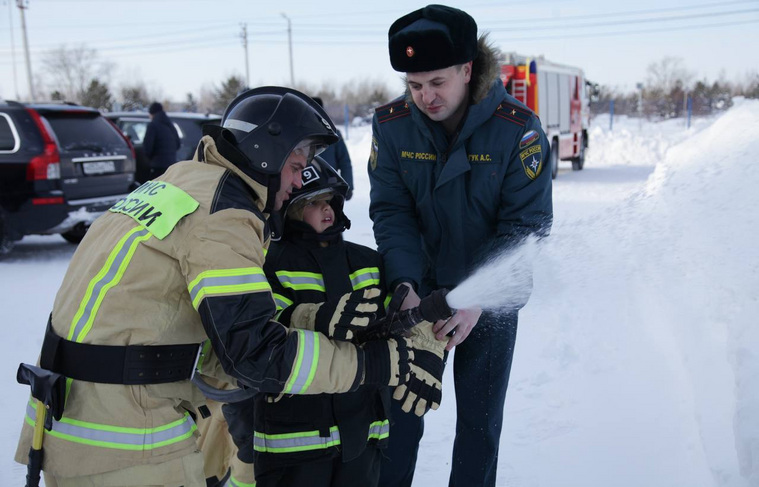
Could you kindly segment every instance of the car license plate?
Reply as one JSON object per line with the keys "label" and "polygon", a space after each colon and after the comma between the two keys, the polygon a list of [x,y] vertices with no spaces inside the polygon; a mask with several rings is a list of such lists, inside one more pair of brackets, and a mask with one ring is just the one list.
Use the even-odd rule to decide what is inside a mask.
{"label": "car license plate", "polygon": [[95,175],[102,174],[111,173],[115,172],[115,165],[114,161],[97,161],[95,162],[84,162],[82,167],[83,171],[86,175]]}

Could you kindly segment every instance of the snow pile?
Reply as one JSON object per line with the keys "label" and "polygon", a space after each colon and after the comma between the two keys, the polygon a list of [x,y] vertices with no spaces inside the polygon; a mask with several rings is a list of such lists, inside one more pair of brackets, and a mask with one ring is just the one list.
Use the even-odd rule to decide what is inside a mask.
{"label": "snow pile", "polygon": [[[553,238],[547,241],[535,263],[535,292],[522,317],[502,447],[506,459],[500,470],[516,485],[598,485],[633,486],[709,485],[752,486],[759,483],[759,361],[756,356],[759,277],[759,247],[756,243],[759,172],[759,102],[743,103],[703,130],[691,129],[682,143],[652,151],[636,144],[628,152],[662,155],[648,183],[629,199],[590,220],[557,221]],[[596,131],[592,146],[595,154],[609,150],[616,133]],[[553,467],[550,471],[535,469],[535,460]],[[619,130],[622,141],[632,132]]]}

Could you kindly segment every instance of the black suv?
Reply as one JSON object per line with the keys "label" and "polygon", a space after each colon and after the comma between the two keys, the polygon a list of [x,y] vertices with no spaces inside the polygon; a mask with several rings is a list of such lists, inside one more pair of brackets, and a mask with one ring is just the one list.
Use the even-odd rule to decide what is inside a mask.
{"label": "black suv", "polygon": [[[177,161],[192,159],[198,144],[202,136],[202,127],[207,124],[219,124],[222,117],[218,115],[204,114],[185,112],[167,112],[168,116],[174,124],[180,139],[180,147],[177,152]],[[149,171],[149,165],[143,150],[143,141],[150,118],[148,112],[114,112],[103,114],[119,126],[122,131],[131,141],[135,147],[137,162],[136,177],[137,181],[144,182],[148,179]]]}
{"label": "black suv", "polygon": [[131,144],[118,128],[97,110],[68,103],[23,103],[0,100],[0,253],[8,251],[14,242],[29,234],[60,234],[71,243],[79,243],[93,220],[134,187],[135,155]]}

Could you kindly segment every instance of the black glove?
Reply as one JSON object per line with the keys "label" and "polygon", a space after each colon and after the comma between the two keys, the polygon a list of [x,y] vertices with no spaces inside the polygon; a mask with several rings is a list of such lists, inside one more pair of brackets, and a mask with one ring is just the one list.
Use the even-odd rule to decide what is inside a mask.
{"label": "black glove", "polygon": [[254,426],[254,398],[252,397],[240,402],[225,404],[222,407],[222,411],[228,426],[228,430],[234,442],[238,449],[238,458],[243,462],[253,464],[255,427]]}
{"label": "black glove", "polygon": [[442,399],[442,378],[445,365],[445,347],[448,340],[441,341],[437,340],[433,331],[431,322],[423,321],[411,330],[410,346],[411,366],[409,380],[396,388],[393,395],[394,399],[401,401],[403,411],[408,412],[413,411],[418,416],[422,416],[431,409],[438,409]]}
{"label": "black glove", "polygon": [[395,337],[385,340],[376,340],[365,343],[360,348],[364,353],[364,377],[361,384],[370,384],[382,386],[397,386],[408,381],[410,369],[409,360],[408,340],[403,337]]}
{"label": "black glove", "polygon": [[366,327],[374,319],[382,304],[380,288],[370,287],[346,294],[336,300],[327,301],[320,306],[315,316],[315,331],[337,340],[348,341],[352,339],[356,331]]}

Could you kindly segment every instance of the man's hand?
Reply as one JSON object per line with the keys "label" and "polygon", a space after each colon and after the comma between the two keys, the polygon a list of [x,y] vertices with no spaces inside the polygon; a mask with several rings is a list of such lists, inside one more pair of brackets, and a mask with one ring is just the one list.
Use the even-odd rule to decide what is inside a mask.
{"label": "man's hand", "polygon": [[408,294],[402,303],[399,310],[402,311],[419,306],[421,300],[413,288],[409,283],[404,282],[395,287],[405,286],[409,288]]}
{"label": "man's hand", "polygon": [[471,331],[477,323],[482,313],[481,308],[477,307],[475,308],[459,309],[452,317],[447,320],[442,320],[438,321],[434,324],[433,329],[438,340],[445,340],[450,331],[454,332],[447,345],[445,350],[449,351],[468,337]]}

